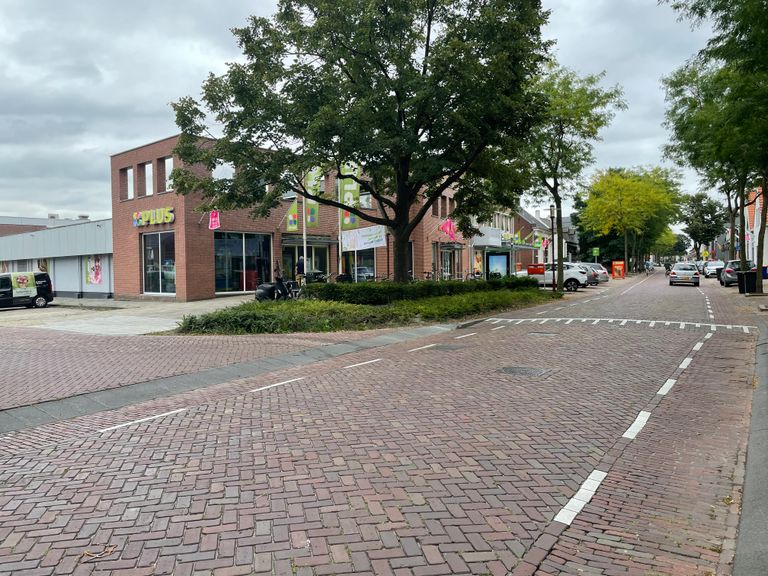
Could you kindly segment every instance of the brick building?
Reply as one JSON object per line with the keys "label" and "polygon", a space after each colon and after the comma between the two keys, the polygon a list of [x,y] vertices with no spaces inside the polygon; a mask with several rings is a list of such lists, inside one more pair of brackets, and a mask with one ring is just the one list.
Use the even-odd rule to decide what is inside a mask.
{"label": "brick building", "polygon": [[[195,211],[202,201],[199,195],[180,196],[174,193],[168,177],[177,159],[172,156],[178,135],[113,155],[111,163],[115,298],[173,298],[183,301],[204,299],[220,295],[253,291],[258,283],[271,280],[276,264],[282,268],[285,277],[293,277],[296,261],[303,251],[301,228],[303,215],[299,209],[299,232],[287,232],[286,216],[294,198],[286,198],[267,218],[253,219],[247,210],[220,212],[220,229],[209,230],[209,214]],[[408,267],[416,278],[463,278],[470,270],[469,244],[459,235],[453,242],[438,227],[454,209],[451,193],[447,192],[412,233]],[[317,225],[307,230],[307,270],[315,270],[333,277],[341,272],[354,273],[356,267],[370,269],[378,278],[391,277],[393,270],[391,239],[387,233],[385,246],[352,252],[344,251],[339,259],[339,217],[336,209],[320,204]],[[336,190],[336,179],[326,175],[323,181],[326,190]],[[363,194],[360,198],[361,207],[370,206],[370,199]]]}

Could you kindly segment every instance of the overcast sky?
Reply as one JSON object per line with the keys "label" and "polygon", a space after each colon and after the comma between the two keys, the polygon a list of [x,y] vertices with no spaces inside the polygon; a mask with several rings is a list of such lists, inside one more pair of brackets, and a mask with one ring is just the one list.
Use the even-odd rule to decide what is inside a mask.
{"label": "overcast sky", "polygon": [[[223,73],[226,63],[241,56],[229,28],[242,25],[249,14],[269,15],[274,9],[275,0],[249,2],[229,0],[134,0],[128,4],[101,0],[0,0],[0,216],[46,217],[51,212],[67,218],[87,213],[93,219],[111,217],[109,155],[178,133],[169,103],[185,95],[197,96],[208,72]],[[664,97],[659,78],[672,72],[706,42],[705,31],[693,31],[666,6],[658,6],[656,0],[544,0],[544,6],[553,12],[545,35],[557,41],[555,52],[559,62],[583,75],[606,71],[606,84],[622,86],[630,109],[617,115],[597,149],[596,168],[662,164],[660,148],[668,138],[663,127]],[[696,185],[693,181],[685,186],[692,192]]]}

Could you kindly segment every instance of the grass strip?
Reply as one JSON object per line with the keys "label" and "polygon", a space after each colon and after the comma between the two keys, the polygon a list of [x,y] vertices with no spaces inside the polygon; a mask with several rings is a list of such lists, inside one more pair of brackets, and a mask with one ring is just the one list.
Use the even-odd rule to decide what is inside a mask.
{"label": "grass strip", "polygon": [[426,322],[434,322],[465,319],[492,312],[498,312],[533,306],[561,296],[561,294],[535,289],[517,289],[434,297],[415,300],[403,300],[384,305],[370,305],[314,300],[267,302],[250,302],[234,307],[202,315],[184,316],[177,333],[190,334],[248,334],[349,331],[401,326]]}

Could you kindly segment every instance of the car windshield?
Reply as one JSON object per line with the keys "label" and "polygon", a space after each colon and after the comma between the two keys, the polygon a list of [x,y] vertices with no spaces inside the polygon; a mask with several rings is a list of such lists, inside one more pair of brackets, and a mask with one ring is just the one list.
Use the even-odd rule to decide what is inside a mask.
{"label": "car windshield", "polygon": [[684,271],[692,271],[696,270],[696,266],[693,264],[676,264],[674,267],[675,270]]}

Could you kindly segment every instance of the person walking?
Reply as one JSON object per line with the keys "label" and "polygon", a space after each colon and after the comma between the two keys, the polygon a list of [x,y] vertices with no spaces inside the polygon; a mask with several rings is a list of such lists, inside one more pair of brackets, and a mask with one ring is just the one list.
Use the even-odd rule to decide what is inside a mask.
{"label": "person walking", "polygon": [[299,286],[303,286],[304,282],[305,274],[305,265],[303,256],[300,256],[297,263],[296,268],[296,280]]}

